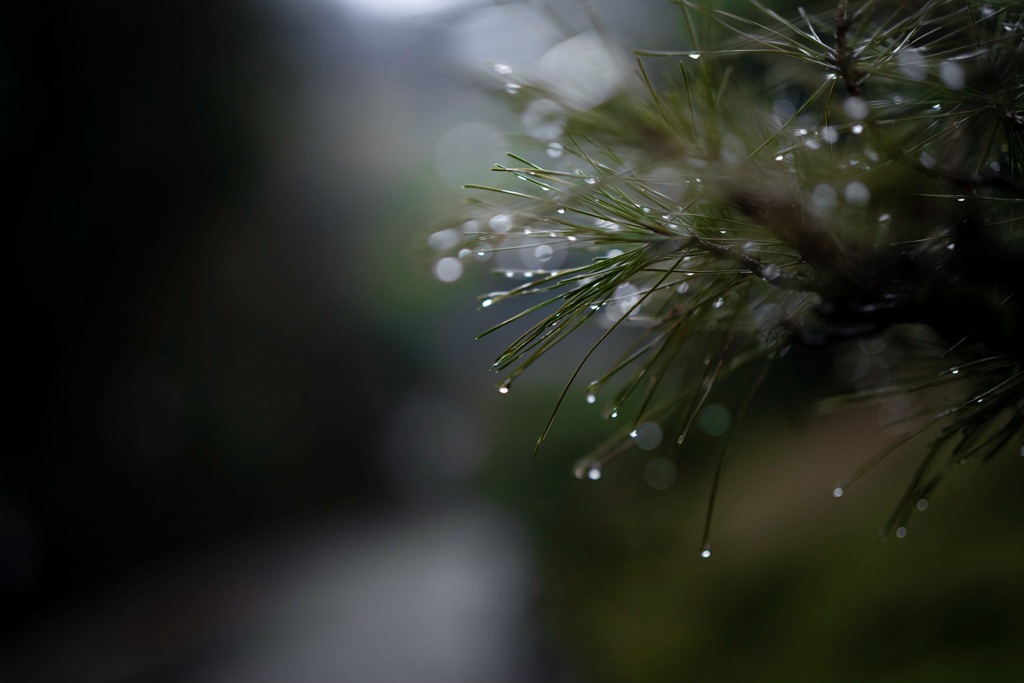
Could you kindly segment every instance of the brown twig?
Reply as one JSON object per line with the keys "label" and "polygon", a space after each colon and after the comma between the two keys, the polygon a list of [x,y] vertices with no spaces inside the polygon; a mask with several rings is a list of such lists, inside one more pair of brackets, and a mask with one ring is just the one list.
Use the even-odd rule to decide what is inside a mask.
{"label": "brown twig", "polygon": [[860,81],[862,74],[856,67],[854,56],[851,52],[847,40],[847,35],[852,23],[848,15],[848,0],[842,0],[837,7],[836,18],[836,53],[835,58],[836,64],[845,83],[848,94],[854,97],[861,97]]}

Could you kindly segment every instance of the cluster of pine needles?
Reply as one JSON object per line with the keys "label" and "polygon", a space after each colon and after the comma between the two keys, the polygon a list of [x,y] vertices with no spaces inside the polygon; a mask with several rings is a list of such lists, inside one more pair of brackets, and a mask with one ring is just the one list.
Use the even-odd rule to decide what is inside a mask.
{"label": "cluster of pine needles", "polygon": [[[1018,451],[1024,431],[1024,329],[1020,303],[1024,268],[1024,4],[1017,2],[848,0],[786,17],[754,1],[730,11],[722,3],[676,0],[684,27],[679,52],[634,51],[630,82],[595,106],[581,107],[545,83],[495,66],[516,107],[541,102],[553,125],[495,168],[500,180],[474,186],[465,211],[445,229],[459,237],[452,256],[466,262],[492,260],[506,288],[481,297],[484,308],[521,299],[517,312],[494,329],[519,324],[528,327],[495,361],[502,393],[539,358],[584,325],[602,326],[603,334],[570,375],[537,442],[538,448],[595,349],[618,329],[632,329],[625,353],[584,388],[587,402],[604,404],[604,416],[622,421],[621,433],[579,464],[577,476],[599,479],[602,467],[629,448],[643,423],[657,423],[682,446],[718,381],[744,365],[761,364],[748,394],[735,407],[731,438],[772,362],[795,344],[838,347],[856,342],[902,350],[904,361],[876,378],[861,372],[848,391],[825,402],[830,407],[909,397],[895,442],[833,488],[837,497],[876,464],[909,441],[924,439],[926,454],[880,534],[905,536],[907,520],[955,465]],[[706,539],[726,451],[717,461],[701,553],[710,554]]]}

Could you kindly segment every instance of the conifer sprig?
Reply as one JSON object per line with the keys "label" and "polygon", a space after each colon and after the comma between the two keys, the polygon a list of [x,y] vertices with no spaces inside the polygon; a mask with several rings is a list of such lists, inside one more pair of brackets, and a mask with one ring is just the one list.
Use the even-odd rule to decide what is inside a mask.
{"label": "conifer sprig", "polygon": [[[842,1],[788,18],[753,0],[753,17],[695,0],[675,0],[687,23],[679,52],[636,51],[632,82],[587,106],[546,83],[495,65],[527,121],[546,120],[508,164],[495,166],[499,182],[467,186],[474,192],[465,215],[446,231],[458,233],[457,259],[493,260],[511,287],[482,297],[484,308],[522,298],[537,298],[495,328],[536,320],[494,362],[506,393],[514,379],[584,324],[604,326],[598,345],[627,326],[636,330],[620,359],[586,386],[587,403],[604,402],[604,416],[625,422],[620,436],[579,463],[577,476],[598,479],[603,466],[632,446],[643,424],[672,430],[680,448],[717,381],[745,364],[770,362],[796,343],[840,347],[857,339],[904,354],[903,370],[876,378],[854,377],[851,392],[823,403],[827,407],[910,396],[918,407],[899,416],[905,432],[891,447],[834,487],[836,497],[881,459],[916,437],[932,444],[882,535],[905,534],[906,522],[953,466],[971,459],[988,460],[1021,438],[1024,421],[1024,328],[1020,303],[1024,260],[1024,4],[942,0],[915,3]],[[538,442],[539,446],[596,345],[573,371]],[[722,451],[710,501],[721,477]],[[702,36],[725,36],[712,45]]]}

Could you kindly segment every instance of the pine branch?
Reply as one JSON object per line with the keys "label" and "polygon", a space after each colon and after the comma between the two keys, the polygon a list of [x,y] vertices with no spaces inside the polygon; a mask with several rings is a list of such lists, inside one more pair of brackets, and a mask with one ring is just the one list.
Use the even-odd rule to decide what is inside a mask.
{"label": "pine branch", "polygon": [[[459,235],[452,259],[498,261],[497,272],[516,286],[483,297],[482,306],[539,296],[495,329],[519,323],[529,314],[549,311],[501,354],[493,366],[507,375],[498,388],[507,393],[514,379],[581,327],[598,322],[607,328],[598,344],[629,327],[640,330],[621,360],[587,387],[587,402],[608,391],[608,418],[632,411],[619,437],[579,463],[576,476],[592,478],[635,443],[640,423],[676,424],[679,448],[718,380],[746,365],[768,363],[796,343],[839,348],[853,338],[909,349],[904,376],[890,376],[877,388],[856,387],[827,406],[902,396],[938,398],[939,404],[907,418],[916,425],[884,453],[835,487],[837,496],[881,459],[911,440],[933,438],[926,455],[883,533],[904,528],[909,516],[958,462],[990,459],[1024,436],[1024,321],[1020,310],[1024,262],[1024,6],[1021,2],[981,3],[959,0],[839,2],[791,20],[756,2],[754,19],[694,0],[676,0],[687,23],[679,52],[637,51],[634,80],[581,107],[578,96],[501,67],[500,79],[515,78],[514,104],[521,106],[531,143],[493,171],[515,184],[475,184],[468,211],[442,232]],[[538,442],[540,446],[595,346],[572,373]],[[697,43],[713,27],[730,37],[718,46]],[[530,129],[542,109],[548,125]],[[670,59],[672,69],[652,70]],[[651,73],[668,74],[657,84]]]}

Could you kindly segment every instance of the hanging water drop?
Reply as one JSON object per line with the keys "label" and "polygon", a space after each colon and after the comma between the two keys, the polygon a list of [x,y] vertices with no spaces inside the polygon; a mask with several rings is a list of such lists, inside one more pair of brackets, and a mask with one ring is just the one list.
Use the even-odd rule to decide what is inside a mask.
{"label": "hanging water drop", "polygon": [[596,403],[597,398],[595,394],[591,393],[587,393],[585,399],[587,404],[592,404]]}
{"label": "hanging water drop", "polygon": [[585,181],[587,185],[593,185],[597,183],[597,179],[592,177],[588,177]]}
{"label": "hanging water drop", "polygon": [[534,255],[538,262],[544,263],[548,261],[552,258],[554,251],[550,245],[542,244],[536,247],[534,251]]}
{"label": "hanging water drop", "polygon": [[845,492],[843,487],[838,487],[838,486],[833,489],[832,494],[834,498],[839,498],[843,496]]}
{"label": "hanging water drop", "polygon": [[493,303],[493,299],[489,298],[486,298],[488,299],[484,299],[481,303],[481,306],[484,308],[490,307]]}
{"label": "hanging water drop", "polygon": [[510,378],[505,380],[499,385],[498,389],[499,393],[504,394],[510,393],[509,392],[512,381]]}
{"label": "hanging water drop", "polygon": [[906,537],[907,533],[906,527],[902,526],[896,529],[896,536],[898,539],[902,539]]}
{"label": "hanging water drop", "polygon": [[691,59],[696,60],[700,58],[700,53],[696,52],[692,52],[687,55],[691,58]]}
{"label": "hanging water drop", "polygon": [[596,466],[588,469],[586,474],[587,478],[593,481],[596,481],[600,479],[602,475],[602,471]]}
{"label": "hanging water drop", "polygon": [[434,273],[436,278],[440,281],[446,283],[450,283],[459,279],[463,273],[463,265],[456,257],[445,257],[434,263]]}
{"label": "hanging water drop", "polygon": [[922,498],[917,502],[916,507],[919,511],[926,511],[929,505],[927,499]]}
{"label": "hanging water drop", "polygon": [[710,544],[705,544],[702,550],[701,549],[700,557],[705,558],[705,559],[710,558],[711,554],[711,548]]}

